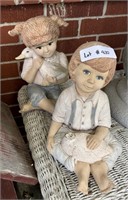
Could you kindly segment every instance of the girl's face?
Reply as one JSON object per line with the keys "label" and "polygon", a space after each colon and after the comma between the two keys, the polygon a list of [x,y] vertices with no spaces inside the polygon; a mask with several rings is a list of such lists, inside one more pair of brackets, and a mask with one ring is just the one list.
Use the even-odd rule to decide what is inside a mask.
{"label": "girl's face", "polygon": [[108,75],[108,71],[103,73],[100,72],[90,67],[90,66],[83,63],[79,63],[81,64],[73,71],[73,80],[75,81],[76,89],[79,95],[81,96],[85,96],[95,92],[96,91],[100,89],[104,86],[105,82],[106,79]]}
{"label": "girl's face", "polygon": [[51,57],[54,53],[56,49],[57,45],[57,40],[54,40],[47,42],[37,46],[33,47],[32,48],[37,55],[43,57],[43,58],[47,58]]}

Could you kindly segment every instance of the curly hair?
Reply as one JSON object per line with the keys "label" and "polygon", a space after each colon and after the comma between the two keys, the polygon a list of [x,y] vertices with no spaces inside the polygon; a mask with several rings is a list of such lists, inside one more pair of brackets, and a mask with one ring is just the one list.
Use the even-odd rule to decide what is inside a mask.
{"label": "curly hair", "polygon": [[13,29],[8,32],[10,36],[21,35],[23,42],[26,46],[31,47],[33,46],[42,44],[42,43],[50,41],[58,38],[60,33],[59,27],[61,26],[65,26],[65,27],[69,24],[66,22],[61,18],[55,15],[49,17],[43,16],[39,16],[31,18],[24,22],[22,22],[16,25]]}

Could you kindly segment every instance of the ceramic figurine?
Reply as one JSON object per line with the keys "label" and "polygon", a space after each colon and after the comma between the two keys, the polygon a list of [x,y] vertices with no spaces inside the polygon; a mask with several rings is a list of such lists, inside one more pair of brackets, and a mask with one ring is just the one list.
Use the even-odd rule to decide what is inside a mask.
{"label": "ceramic figurine", "polygon": [[101,192],[106,193],[110,191],[114,186],[114,185],[108,176],[108,171],[112,169],[117,159],[120,155],[122,151],[122,148],[120,144],[109,130],[111,126],[110,108],[108,98],[106,94],[101,89],[110,82],[114,74],[116,66],[116,55],[113,49],[104,43],[93,41],[95,42],[89,42],[82,45],[74,52],[69,64],[69,72],[70,76],[73,81],[73,85],[62,92],[58,98],[52,118],[52,122],[49,130],[47,144],[47,149],[53,156],[56,159],[61,163],[69,170],[75,172],[78,178],[78,191],[88,194],[88,182],[90,174],[91,173],[99,187]]}
{"label": "ceramic figurine", "polygon": [[14,59],[19,60],[30,58],[34,59],[38,58],[38,56],[31,48],[27,47],[26,48],[22,50],[21,54]]}
{"label": "ceramic figurine", "polygon": [[[52,63],[51,66],[48,62],[47,68],[43,68],[45,67],[42,65],[39,70],[43,78],[44,76],[46,77],[49,73],[52,77],[56,77],[58,80],[64,78],[67,72],[67,68],[63,67],[61,67],[55,63],[56,64]],[[24,49],[23,50],[19,56],[14,59],[18,60],[30,58],[33,58],[34,59],[38,58],[38,55],[30,48],[27,47]]]}
{"label": "ceramic figurine", "polygon": [[[53,112],[55,102],[61,92],[60,85],[65,83],[69,79],[67,67],[68,63],[66,55],[62,52],[56,51],[57,45],[57,41],[60,33],[59,28],[61,26],[65,26],[69,25],[64,20],[55,15],[48,17],[43,16],[39,16],[31,18],[24,22],[22,22],[16,25],[15,28],[8,32],[10,36],[20,35],[23,41],[27,48],[22,54],[26,52],[26,57],[24,61],[23,68],[21,75],[22,79],[29,83],[28,88],[28,96],[30,101],[26,104],[25,104],[21,110],[21,112],[25,112],[36,108],[40,108],[51,113]],[[28,50],[29,52],[25,51]]]}

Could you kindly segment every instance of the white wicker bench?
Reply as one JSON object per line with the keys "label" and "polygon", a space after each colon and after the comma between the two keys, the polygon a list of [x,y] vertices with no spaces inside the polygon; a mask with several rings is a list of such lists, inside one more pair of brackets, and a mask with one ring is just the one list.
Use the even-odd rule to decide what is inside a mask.
{"label": "white wicker bench", "polygon": [[[89,182],[89,186],[93,194],[87,196],[81,193],[76,190],[77,183],[77,178],[75,174],[69,171],[58,162],[54,160],[52,156],[48,152],[46,148],[46,143],[48,131],[50,125],[51,119],[51,115],[41,110],[34,110],[23,114],[23,119],[29,143],[29,145],[35,165],[40,186],[42,195],[45,200],[104,200],[128,200],[128,129],[123,127],[113,120],[113,124],[111,130],[115,137],[119,139],[123,146],[123,150],[122,154],[117,161],[113,169],[109,173],[110,178],[112,179],[116,186],[110,193],[105,195],[101,194],[97,185],[92,177],[90,177]],[[18,99],[20,107],[29,100],[28,99],[26,90],[26,86],[23,86],[19,92]]]}

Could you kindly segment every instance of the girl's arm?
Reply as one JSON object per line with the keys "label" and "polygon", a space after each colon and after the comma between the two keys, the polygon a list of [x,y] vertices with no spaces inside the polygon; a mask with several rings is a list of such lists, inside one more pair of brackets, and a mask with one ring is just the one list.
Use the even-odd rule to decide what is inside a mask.
{"label": "girl's arm", "polygon": [[68,62],[67,58],[65,54],[61,52],[59,55],[60,55],[60,64],[59,69],[61,73],[59,73],[61,74],[56,77],[57,79],[58,84],[64,83],[65,82],[69,79],[68,70]]}
{"label": "girl's arm", "polygon": [[28,83],[32,83],[34,80],[39,69],[42,65],[43,63],[43,59],[38,57],[39,58],[33,59],[32,64],[31,68],[30,66],[29,69],[23,77],[22,75],[23,80],[24,80]]}
{"label": "girl's arm", "polygon": [[[47,81],[48,84],[46,85],[55,84],[60,84],[65,82],[69,79],[69,75],[67,74],[65,74],[63,78],[59,79],[58,78],[57,76],[56,78],[54,77],[48,76],[47,74],[46,79],[45,81]],[[46,82],[44,82],[44,83],[45,83]],[[42,84],[43,84],[43,83],[42,82]]]}
{"label": "girl's arm", "polygon": [[[54,65],[54,70],[57,74],[56,73],[56,77],[53,77],[55,78],[49,76],[48,78],[47,76],[47,79],[49,83],[60,84],[65,82],[69,79],[68,70],[68,62],[67,58],[65,54],[61,52],[62,53],[58,53],[59,55],[59,57],[57,61],[53,63],[51,63],[52,67],[52,69]],[[59,59],[59,63],[58,61]]]}
{"label": "girl's arm", "polygon": [[55,135],[62,125],[62,123],[58,122],[56,122],[52,120],[52,122],[49,130],[47,142],[47,148],[50,153],[52,149],[54,144],[54,137]]}

